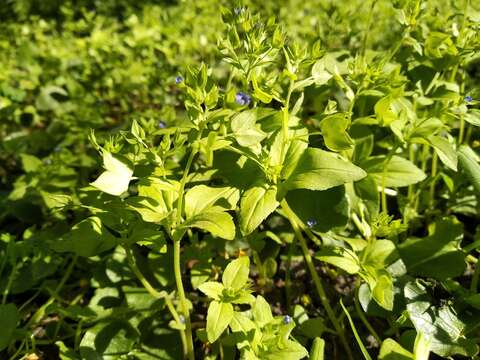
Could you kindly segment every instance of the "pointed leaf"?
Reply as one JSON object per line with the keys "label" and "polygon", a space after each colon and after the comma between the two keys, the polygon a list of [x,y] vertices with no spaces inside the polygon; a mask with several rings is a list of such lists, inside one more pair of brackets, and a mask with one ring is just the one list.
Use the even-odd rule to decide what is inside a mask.
{"label": "pointed leaf", "polygon": [[290,177],[286,183],[287,189],[297,189],[324,190],[350,182],[357,181],[366,176],[365,171],[349,162],[339,157],[338,155],[315,148],[307,148],[299,160],[298,164]]}
{"label": "pointed leaf", "polygon": [[212,301],[208,309],[207,316],[207,327],[206,325],[208,340],[211,344],[219,338],[230,323],[234,315],[233,305],[229,303],[225,303],[216,301]]}

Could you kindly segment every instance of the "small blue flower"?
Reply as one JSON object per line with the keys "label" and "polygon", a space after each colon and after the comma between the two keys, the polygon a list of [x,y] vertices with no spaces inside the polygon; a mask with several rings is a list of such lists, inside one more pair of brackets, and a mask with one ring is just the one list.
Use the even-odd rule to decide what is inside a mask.
{"label": "small blue flower", "polygon": [[239,16],[244,10],[242,7],[238,7],[234,9],[234,12],[236,16]]}
{"label": "small blue flower", "polygon": [[308,219],[306,223],[306,224],[309,228],[313,228],[316,224],[317,226],[317,221],[314,219]]}
{"label": "small blue flower", "polygon": [[235,100],[238,105],[243,106],[247,106],[249,105],[251,101],[251,97],[247,94],[242,92],[238,92],[236,95]]}
{"label": "small blue flower", "polygon": [[464,100],[466,101],[464,102],[472,102],[473,100],[473,99],[470,95],[466,95],[468,96],[465,96]]}
{"label": "small blue flower", "polygon": [[157,124],[158,128],[163,129],[167,127],[167,125],[164,121],[160,120]]}
{"label": "small blue flower", "polygon": [[283,323],[287,325],[288,324],[290,324],[293,320],[291,316],[287,315],[285,315],[283,319]]}
{"label": "small blue flower", "polygon": [[180,76],[176,76],[175,81],[176,84],[181,84],[179,83],[183,82],[183,77],[179,75]]}

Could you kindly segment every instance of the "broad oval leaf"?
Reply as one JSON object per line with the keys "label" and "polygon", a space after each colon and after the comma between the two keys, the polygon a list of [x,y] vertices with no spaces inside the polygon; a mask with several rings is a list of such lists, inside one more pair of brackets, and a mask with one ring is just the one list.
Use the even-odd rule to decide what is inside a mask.
{"label": "broad oval leaf", "polygon": [[199,185],[189,189],[185,196],[185,213],[188,219],[189,218],[200,213],[206,208],[214,206],[219,206],[227,210],[234,210],[239,199],[239,190],[233,187],[211,187],[204,185]]}
{"label": "broad oval leaf", "polygon": [[255,186],[245,191],[240,200],[240,210],[239,215],[240,229],[243,235],[247,235],[253,232],[279,205],[278,201],[276,200],[277,192],[277,186],[264,184],[259,186]]}
{"label": "broad oval leaf", "polygon": [[230,262],[226,267],[222,277],[222,282],[226,289],[231,288],[237,290],[239,290],[245,286],[248,280],[249,273],[250,269],[250,261],[248,256],[243,256]]}
{"label": "broad oval leaf", "polygon": [[0,304],[0,317],[1,321],[0,332],[0,351],[6,348],[10,343],[14,334],[17,324],[20,319],[20,317],[16,307],[14,304]]}
{"label": "broad oval leaf", "polygon": [[234,315],[234,311],[232,303],[227,303],[215,301],[212,301],[209,306],[207,314],[207,323],[206,328],[207,332],[208,340],[211,343],[215,342],[221,335],[230,323]]}
{"label": "broad oval leaf", "polygon": [[286,182],[287,189],[297,189],[324,190],[347,183],[357,181],[367,176],[364,170],[343,159],[336,154],[325,151],[315,148],[308,148],[303,153],[294,171]]}
{"label": "broad oval leaf", "polygon": [[335,227],[344,227],[347,223],[348,219],[349,205],[345,192],[344,186],[341,186],[322,191],[314,191],[302,189],[291,190],[287,194],[286,199],[289,206],[302,221],[305,224],[313,219],[312,229],[321,232],[326,232]]}
{"label": "broad oval leaf", "polygon": [[183,223],[179,228],[199,228],[208,232],[215,236],[228,240],[234,239],[235,235],[235,225],[231,216],[220,207],[212,207],[192,217]]}
{"label": "broad oval leaf", "polygon": [[71,251],[81,256],[88,257],[97,255],[104,251],[111,249],[117,244],[117,240],[102,223],[99,217],[93,216],[83,220],[72,227],[71,231],[57,240],[52,245],[53,249],[60,252],[66,252]]}
{"label": "broad oval leaf", "polygon": [[389,160],[384,156],[378,156],[370,158],[360,164],[365,171],[376,181],[379,186],[392,187],[401,187],[411,185],[419,182],[425,179],[426,175],[422,170],[417,167],[410,161],[401,157],[394,155]]}
{"label": "broad oval leaf", "polygon": [[448,278],[457,276],[462,274],[465,268],[465,255],[459,246],[463,236],[463,226],[456,219],[450,218],[444,218],[437,221],[430,226],[430,235],[424,238],[410,238],[398,246],[400,254],[410,274],[431,277],[440,280],[444,280]]}
{"label": "broad oval leaf", "polygon": [[219,300],[222,293],[224,289],[224,287],[221,283],[217,282],[207,281],[209,282],[205,282],[198,287],[199,290],[209,297],[214,299],[215,300]]}
{"label": "broad oval leaf", "polygon": [[315,258],[321,261],[323,261],[338,267],[350,274],[357,274],[360,270],[360,262],[358,258],[354,252],[350,250],[344,248],[336,247],[323,247],[320,251],[316,253]]}

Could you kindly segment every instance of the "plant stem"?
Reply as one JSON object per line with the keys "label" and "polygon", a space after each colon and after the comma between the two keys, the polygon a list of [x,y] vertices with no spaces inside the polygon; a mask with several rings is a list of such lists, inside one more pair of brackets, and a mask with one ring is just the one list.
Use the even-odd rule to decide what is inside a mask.
{"label": "plant stem", "polygon": [[474,273],[472,277],[472,280],[470,285],[470,289],[473,293],[477,293],[479,280],[480,274],[480,262],[477,261],[476,266]]}
{"label": "plant stem", "polygon": [[[169,296],[166,292],[160,292],[156,290],[144,276],[139,269],[135,262],[134,257],[130,248],[126,246],[124,248],[126,252],[127,261],[130,267],[137,278],[142,284],[145,289],[155,298],[160,299],[164,299],[166,305],[169,311],[174,319],[178,324],[183,324]],[[186,338],[184,330],[180,330],[180,335],[183,347],[184,354],[188,353],[187,352],[187,345]]]}
{"label": "plant stem", "polygon": [[[174,261],[174,270],[175,280],[181,308],[182,314],[185,320],[185,331],[187,351],[185,355],[189,360],[195,360],[191,323],[190,315],[186,296],[182,280],[182,274],[180,254],[181,250],[180,244],[181,240],[181,236],[179,237],[174,236],[173,239],[174,247],[173,251]],[[197,151],[196,149],[192,149],[187,162],[180,184],[179,195],[177,205],[177,210],[175,226],[176,227],[181,223],[184,197],[184,191],[190,169]],[[200,138],[202,132],[200,129],[198,138]]]}
{"label": "plant stem", "polygon": [[181,270],[180,253],[180,240],[174,240],[174,271],[176,284],[180,302],[182,313],[185,319],[185,330],[187,349],[186,357],[190,360],[194,360],[194,350],[190,316],[189,312],[188,303],[185,295],[185,291],[183,286]]}
{"label": "plant stem", "polygon": [[334,312],[329,302],[320,278],[317,273],[305,239],[295,219],[294,213],[290,208],[284,199],[281,203],[282,208],[287,215],[287,217],[293,229],[298,240],[303,253],[306,264],[312,277],[313,281],[321,302],[326,311],[328,316],[336,331],[340,339],[349,359],[353,360],[353,356],[350,348],[345,336],[344,331],[341,325],[338,321]]}
{"label": "plant stem", "polygon": [[367,25],[365,30],[362,42],[362,47],[361,52],[362,56],[365,56],[368,38],[368,34],[369,34],[372,22],[373,11],[377,0],[372,0],[368,15],[367,21]]}
{"label": "plant stem", "polygon": [[434,206],[435,187],[436,183],[437,165],[438,159],[435,150],[433,150],[432,159],[432,164],[431,173],[432,181],[430,185],[430,191],[429,196],[430,208],[433,208]]}
{"label": "plant stem", "polygon": [[376,339],[379,345],[382,341],[380,337],[376,332],[373,327],[365,316],[362,309],[361,310],[359,299],[359,285],[361,284],[356,284],[358,285],[355,291],[354,303],[356,312],[358,316],[372,336]]}

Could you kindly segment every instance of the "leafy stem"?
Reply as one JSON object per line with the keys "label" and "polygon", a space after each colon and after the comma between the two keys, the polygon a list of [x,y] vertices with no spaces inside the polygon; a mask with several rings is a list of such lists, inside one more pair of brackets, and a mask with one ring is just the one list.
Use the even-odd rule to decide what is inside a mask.
{"label": "leafy stem", "polygon": [[[126,253],[127,261],[130,267],[134,274],[142,284],[143,286],[148,292],[152,296],[157,299],[163,299],[167,307],[175,321],[179,324],[182,324],[181,320],[168,294],[163,291],[161,292],[157,291],[144,276],[136,264],[135,260],[130,247],[126,246],[124,248]],[[185,332],[184,330],[180,330],[180,334],[183,347],[184,353],[187,353],[187,347]]]}
{"label": "leafy stem", "polygon": [[316,270],[309,250],[305,239],[295,219],[295,215],[284,199],[280,205],[287,216],[287,217],[294,231],[295,235],[298,240],[303,253],[306,264],[312,277],[313,281],[321,302],[327,313],[329,319],[333,325],[347,353],[349,359],[354,359],[348,343],[345,337],[344,331],[333,310],[329,302],[321,281]]}

